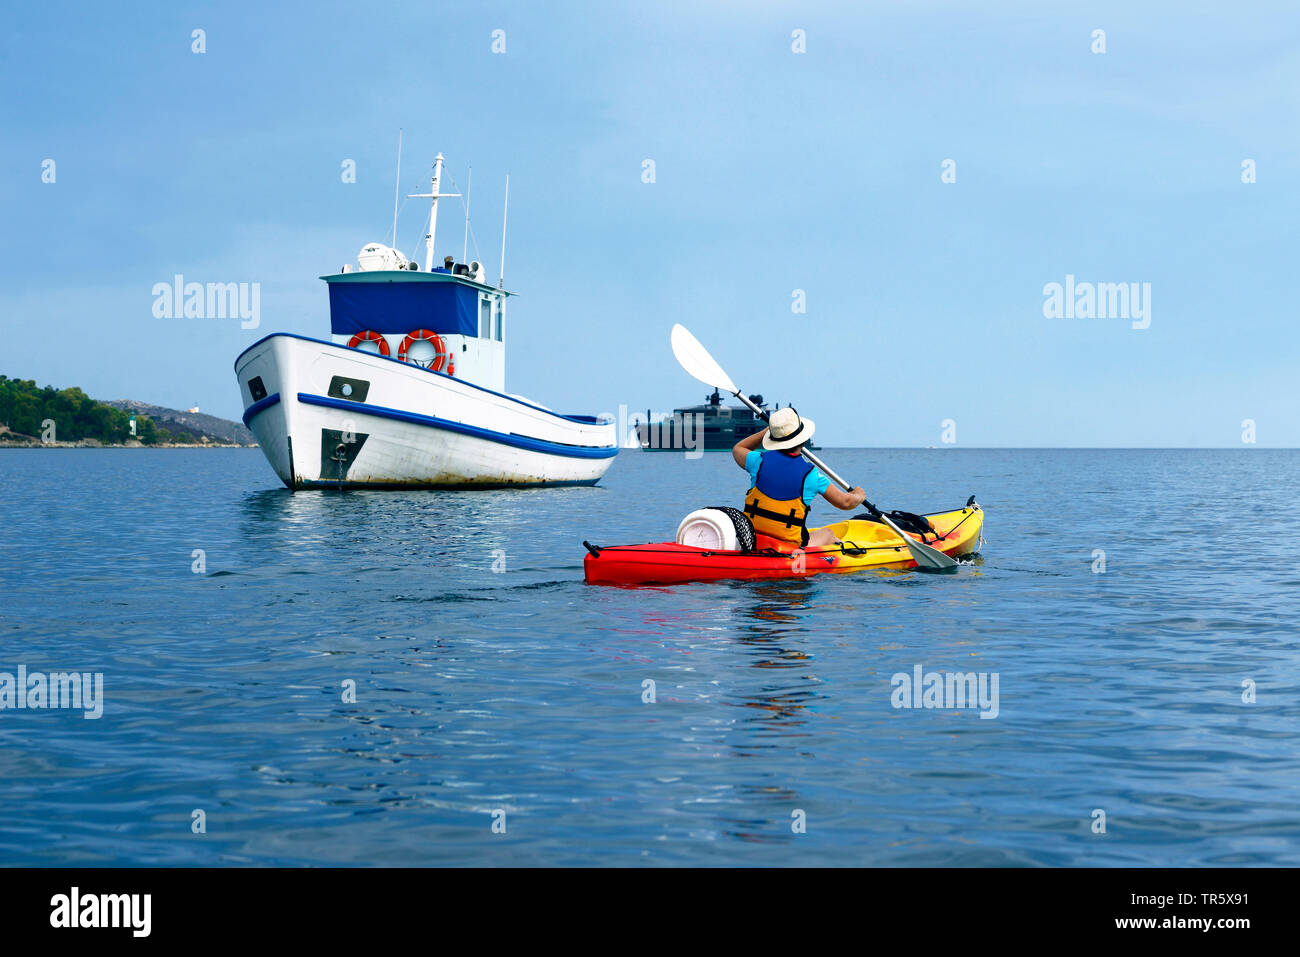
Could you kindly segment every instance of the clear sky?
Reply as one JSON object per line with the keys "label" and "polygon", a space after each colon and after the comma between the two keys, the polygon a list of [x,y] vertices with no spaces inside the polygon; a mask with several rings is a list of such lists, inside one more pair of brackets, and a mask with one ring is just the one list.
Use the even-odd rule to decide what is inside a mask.
{"label": "clear sky", "polygon": [[[325,275],[391,232],[397,129],[405,129],[401,193],[425,191],[434,153],[442,151],[461,191],[473,166],[473,230],[489,276],[498,275],[503,181],[511,174],[506,286],[519,293],[510,309],[507,387],[563,412],[664,409],[701,400],[705,391],[676,366],[667,343],[673,321],[691,327],[741,386],[814,416],[824,445],[940,446],[943,420],[953,419],[958,446],[1237,446],[1249,418],[1261,446],[1300,446],[1295,258],[1300,189],[1300,8],[1295,3],[789,2],[629,3],[46,3],[9,5],[0,39],[0,374],[239,418],[233,359],[251,342],[276,330],[329,337]],[[154,318],[152,287],[180,272],[188,281],[261,283],[260,328],[243,330],[237,320]],[[1115,318],[1045,318],[1045,284],[1150,283],[1150,327]],[[464,215],[454,199],[442,206],[438,254],[460,253]],[[398,246],[417,256],[425,202],[410,200],[400,216]],[[192,53],[193,30],[205,30],[206,53]],[[1254,160],[1257,183],[1242,183],[1243,160]],[[341,181],[344,161],[356,161],[356,183]],[[493,53],[493,30],[504,30],[505,53]],[[44,160],[55,160],[55,182],[42,182]],[[792,311],[795,290],[805,291],[806,313]]]}

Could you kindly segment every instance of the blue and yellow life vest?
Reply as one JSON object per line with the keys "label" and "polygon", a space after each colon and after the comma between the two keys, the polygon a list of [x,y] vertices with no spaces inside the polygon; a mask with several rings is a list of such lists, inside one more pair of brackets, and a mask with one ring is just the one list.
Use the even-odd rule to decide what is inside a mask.
{"label": "blue and yellow life vest", "polygon": [[756,532],[781,540],[806,545],[808,540],[806,520],[809,509],[803,500],[804,481],[814,467],[801,456],[791,456],[780,450],[766,450],[761,453],[761,460],[754,486],[747,492],[744,511],[750,518]]}

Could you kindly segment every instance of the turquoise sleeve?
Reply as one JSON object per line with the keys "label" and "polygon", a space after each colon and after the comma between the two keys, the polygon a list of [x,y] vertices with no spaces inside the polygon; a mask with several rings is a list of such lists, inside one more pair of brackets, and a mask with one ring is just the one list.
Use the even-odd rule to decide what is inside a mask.
{"label": "turquoise sleeve", "polygon": [[829,478],[819,469],[814,467],[805,480],[803,498],[804,504],[810,506],[816,497],[824,493],[831,484]]}

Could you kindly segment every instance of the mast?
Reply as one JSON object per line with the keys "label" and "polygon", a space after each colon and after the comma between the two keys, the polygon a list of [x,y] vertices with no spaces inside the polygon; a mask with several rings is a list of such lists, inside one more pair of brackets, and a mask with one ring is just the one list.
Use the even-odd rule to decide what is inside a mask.
{"label": "mast", "polygon": [[502,246],[500,265],[500,269],[499,288],[503,288],[506,239],[506,232],[508,211],[509,177],[507,173],[505,184],[505,197],[503,209]]}
{"label": "mast", "polygon": [[443,154],[438,153],[435,158],[434,170],[431,183],[431,192],[427,194],[408,194],[408,198],[430,198],[432,203],[429,230],[426,236],[426,250],[425,271],[429,272],[433,268],[437,210],[438,200],[442,198],[461,196],[457,194],[441,194],[439,191],[442,167],[444,160]]}
{"label": "mast", "polygon": [[467,251],[470,215],[470,204],[472,197],[472,168],[470,166],[467,179],[467,187],[465,209],[465,224],[462,259],[462,263],[467,262]]}
{"label": "mast", "polygon": [[395,193],[393,227],[392,238],[392,248],[398,249],[397,226],[398,213],[399,205],[401,152],[402,150],[402,135],[403,131],[399,127],[399,146],[397,156],[397,170],[395,182]]}

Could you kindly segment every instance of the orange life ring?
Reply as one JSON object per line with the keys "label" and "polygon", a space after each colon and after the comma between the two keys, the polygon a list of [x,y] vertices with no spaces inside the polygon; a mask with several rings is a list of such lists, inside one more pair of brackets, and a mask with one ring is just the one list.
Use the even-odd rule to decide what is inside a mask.
{"label": "orange life ring", "polygon": [[[451,354],[441,336],[436,333],[426,329],[418,329],[413,331],[405,337],[398,350],[398,358],[402,361],[413,361],[408,358],[408,351],[413,344],[418,341],[429,341],[436,350],[436,355],[427,368],[438,373],[451,362]],[[447,374],[454,374],[454,362]]]}
{"label": "orange life ring", "polygon": [[354,335],[348,343],[348,347],[357,348],[364,342],[373,342],[377,343],[380,355],[386,356],[390,356],[390,348],[385,338],[380,334],[372,330],[362,330]]}

